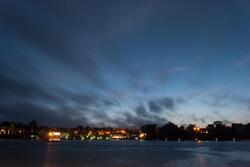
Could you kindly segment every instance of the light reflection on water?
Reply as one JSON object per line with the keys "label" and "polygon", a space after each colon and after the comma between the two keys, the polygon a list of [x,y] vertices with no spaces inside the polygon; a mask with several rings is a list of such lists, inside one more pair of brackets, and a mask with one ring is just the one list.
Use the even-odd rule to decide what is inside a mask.
{"label": "light reflection on water", "polygon": [[45,158],[43,162],[44,163],[44,167],[52,167],[52,165],[50,165],[50,157],[54,155],[51,155],[51,151],[53,146],[53,143],[47,143],[46,148],[45,155],[44,156]]}
{"label": "light reflection on water", "polygon": [[156,166],[163,167],[241,167],[250,167],[250,142],[205,142],[201,143],[189,142],[168,142],[150,141],[146,142],[126,141],[120,141],[76,142],[66,142],[52,143],[25,141],[0,141],[0,167],[100,167],[152,167]]}

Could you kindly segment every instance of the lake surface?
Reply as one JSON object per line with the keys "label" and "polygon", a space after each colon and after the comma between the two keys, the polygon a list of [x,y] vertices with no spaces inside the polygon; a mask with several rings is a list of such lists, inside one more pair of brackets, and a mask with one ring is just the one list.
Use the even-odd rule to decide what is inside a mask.
{"label": "lake surface", "polygon": [[200,143],[190,142],[171,142],[149,141],[140,142],[136,141],[69,141],[65,142],[51,143],[32,141],[0,141],[0,167],[250,167],[250,142],[204,142]]}

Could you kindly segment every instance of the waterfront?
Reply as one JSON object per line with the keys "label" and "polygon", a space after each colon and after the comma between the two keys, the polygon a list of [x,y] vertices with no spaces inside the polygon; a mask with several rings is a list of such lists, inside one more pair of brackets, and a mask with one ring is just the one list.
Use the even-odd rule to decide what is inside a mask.
{"label": "waterfront", "polygon": [[149,141],[145,141],[141,142],[137,141],[78,141],[52,142],[26,141],[0,141],[0,166],[3,167],[82,167],[119,167],[149,167],[153,166],[166,167],[218,167],[250,167],[250,142],[187,142],[171,142]]}

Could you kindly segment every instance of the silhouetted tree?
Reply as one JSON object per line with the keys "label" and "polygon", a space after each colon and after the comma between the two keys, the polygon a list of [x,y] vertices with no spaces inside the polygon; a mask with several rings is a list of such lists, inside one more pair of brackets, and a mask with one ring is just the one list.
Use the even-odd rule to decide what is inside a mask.
{"label": "silhouetted tree", "polygon": [[149,125],[145,125],[141,127],[141,131],[144,133],[146,133],[146,140],[153,140],[157,139],[158,136],[157,131],[157,125],[155,124],[147,124]]}
{"label": "silhouetted tree", "polygon": [[180,137],[180,131],[178,127],[178,126],[171,122],[168,123],[164,125],[164,126],[160,128],[160,139],[165,140],[165,139],[170,140],[178,140]]}

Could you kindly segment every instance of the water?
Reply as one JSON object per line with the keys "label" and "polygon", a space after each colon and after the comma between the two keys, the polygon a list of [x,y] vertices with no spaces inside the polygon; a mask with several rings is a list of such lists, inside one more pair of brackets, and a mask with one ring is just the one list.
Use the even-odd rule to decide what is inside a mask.
{"label": "water", "polygon": [[190,142],[170,142],[148,141],[141,142],[133,141],[86,141],[84,142],[76,141],[53,143],[30,141],[0,141],[0,167],[250,167],[250,142],[204,142],[200,143]]}

